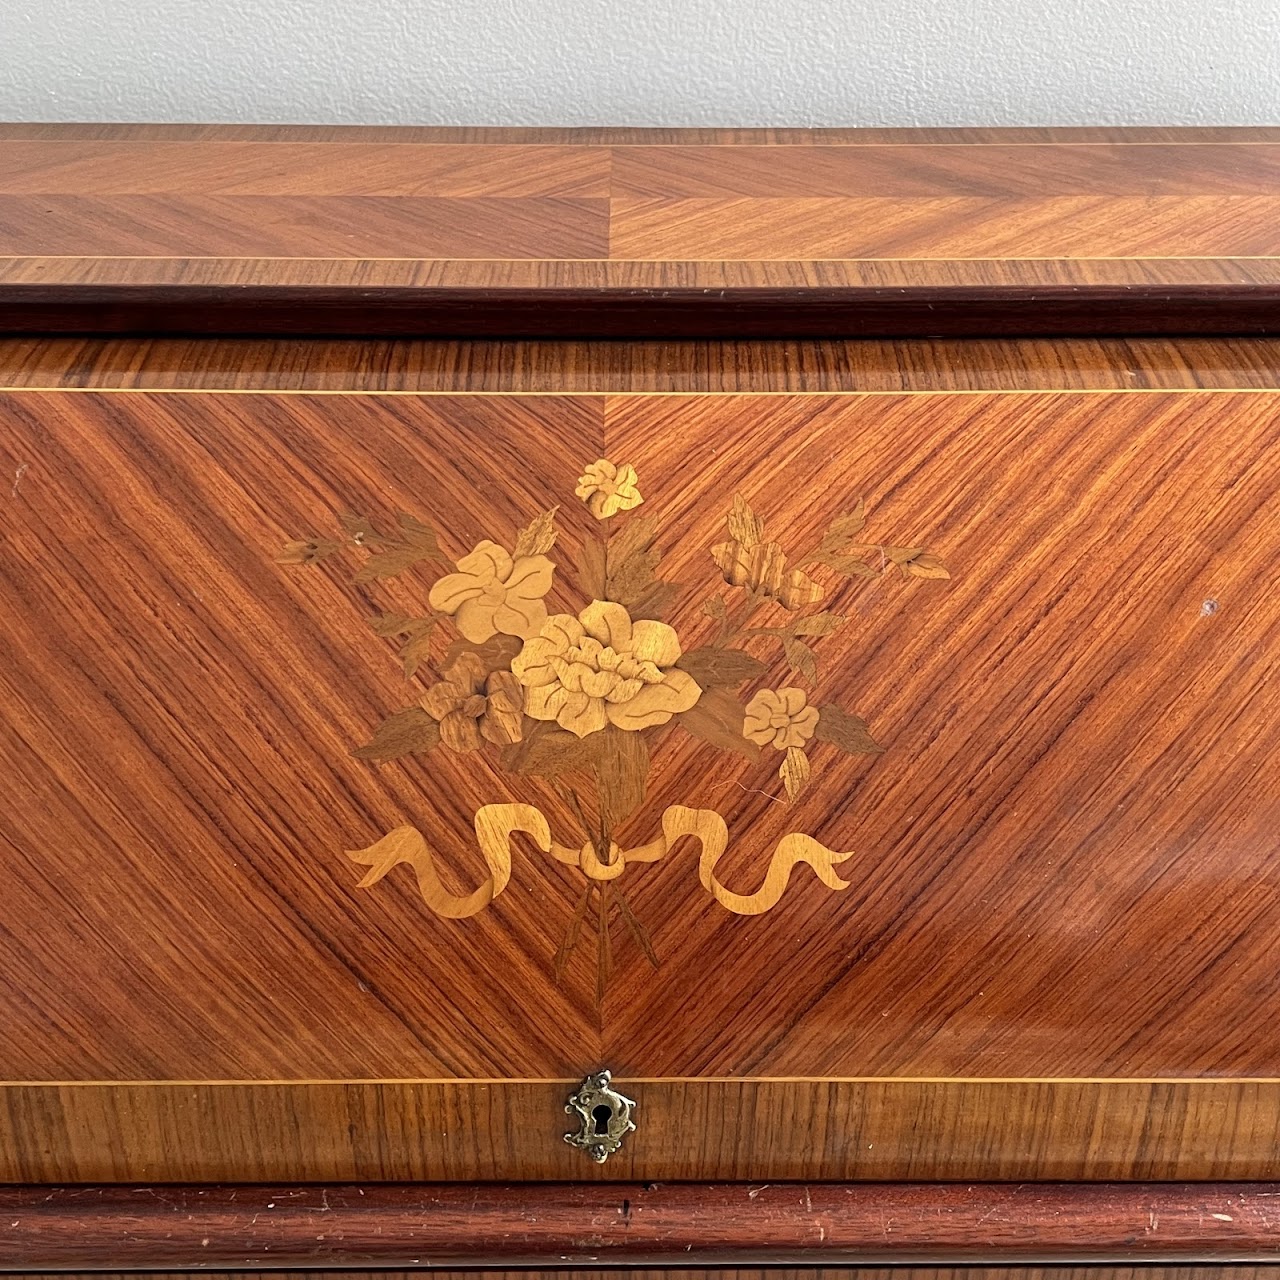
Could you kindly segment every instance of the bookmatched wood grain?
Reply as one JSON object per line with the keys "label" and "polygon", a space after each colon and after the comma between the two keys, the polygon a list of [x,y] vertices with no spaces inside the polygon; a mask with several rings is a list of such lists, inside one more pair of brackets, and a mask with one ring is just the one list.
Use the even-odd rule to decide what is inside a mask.
{"label": "bookmatched wood grain", "polygon": [[[3,905],[5,970],[17,975],[0,1065],[7,1080],[576,1076],[602,1061],[628,1076],[1275,1076],[1275,1046],[1253,1033],[1276,993],[1269,948],[1280,906],[1268,857],[1280,799],[1266,784],[1279,730],[1265,708],[1280,623],[1269,593],[1277,496],[1276,395],[1261,393],[688,397],[419,397],[13,392],[4,399],[3,473],[15,477],[2,528],[11,729],[3,760],[14,802],[0,821],[13,869]],[[723,811],[736,841],[725,882],[747,892],[787,830],[856,852],[850,891],[836,895],[806,876],[767,917],[733,917],[709,900],[688,857],[628,872],[628,894],[663,963],[658,979],[624,934],[602,1021],[591,1010],[592,970],[580,955],[558,986],[550,964],[574,908],[574,872],[544,858],[519,857],[514,891],[474,921],[444,922],[426,912],[407,868],[362,893],[343,854],[408,821],[449,833],[451,875],[471,881],[470,817],[495,799],[537,802],[560,833],[574,828],[562,799],[534,780],[519,794],[481,758],[449,753],[377,766],[350,756],[380,721],[421,694],[365,620],[397,595],[274,563],[283,541],[332,528],[338,512],[413,510],[444,531],[454,558],[571,494],[583,460],[615,454],[639,467],[681,598],[671,618],[690,649],[708,633],[699,604],[720,580],[710,556],[734,492],[744,494],[785,546],[804,546],[861,493],[882,536],[930,546],[952,567],[950,584],[828,582],[830,606],[857,621],[821,645],[822,693],[866,717],[886,753],[873,759],[817,748],[815,784],[795,807],[777,803],[776,759],[730,764],[683,734],[662,739],[635,839],[648,840],[671,803]],[[564,503],[562,549],[569,565],[592,529],[585,506]],[[572,569],[551,594],[553,608],[577,609]],[[494,982],[501,972],[522,973],[518,1000]],[[779,660],[766,681],[792,679]]]}
{"label": "bookmatched wood grain", "polygon": [[653,131],[321,131],[13,126],[0,135],[0,330],[483,334],[492,335],[858,336],[932,333],[1273,332],[1276,322],[1279,143],[1266,131],[974,131],[941,132]]}
{"label": "bookmatched wood grain", "polygon": [[828,1184],[560,1186],[60,1188],[0,1189],[0,1267],[16,1270],[63,1269],[108,1258],[118,1268],[231,1268],[269,1258],[274,1268],[337,1267],[600,1266],[863,1266],[888,1263],[1172,1262],[1273,1262],[1280,1254],[1274,1210],[1275,1183],[1226,1186],[1213,1184],[881,1186],[853,1187]]}

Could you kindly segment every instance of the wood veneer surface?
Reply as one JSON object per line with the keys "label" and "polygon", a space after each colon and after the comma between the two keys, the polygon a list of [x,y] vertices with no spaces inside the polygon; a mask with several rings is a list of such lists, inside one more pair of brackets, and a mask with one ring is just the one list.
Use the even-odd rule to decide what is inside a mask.
{"label": "wood veneer surface", "polygon": [[0,128],[0,285],[128,285],[426,286],[465,289],[860,288],[1276,285],[1280,146],[1275,130],[631,131],[329,130],[16,125]]}
{"label": "wood veneer surface", "polygon": [[[0,451],[13,485],[0,520],[7,640],[18,660],[5,669],[8,891],[0,903],[0,970],[6,977],[0,1177],[12,1180],[639,1178],[1172,1178],[1273,1176],[1280,1087],[1266,1013],[1273,995],[1274,714],[1275,347],[1267,342],[651,346],[216,343],[188,368],[189,343],[8,342]],[[450,556],[562,500],[563,608],[592,518],[561,493],[600,454],[634,460],[678,582],[700,583],[729,497],[741,490],[784,541],[804,540],[858,487],[877,519],[941,554],[952,579],[831,588],[858,625],[820,643],[828,689],[868,716],[887,751],[875,759],[820,754],[810,795],[786,810],[769,767],[725,765],[671,736],[657,746],[646,826],[669,803],[719,803],[731,775],[730,826],[756,835],[724,878],[745,893],[785,828],[858,851],[848,892],[831,894],[801,867],[777,908],[756,918],[728,915],[701,890],[690,857],[626,871],[661,968],[620,931],[604,1002],[595,1005],[596,957],[584,945],[558,984],[552,962],[577,891],[569,868],[518,854],[513,889],[470,921],[433,917],[403,867],[366,893],[343,855],[400,822],[447,824],[450,883],[474,883],[478,856],[462,844],[474,805],[500,797],[509,783],[465,756],[374,765],[349,754],[410,697],[391,642],[371,638],[364,620],[384,597],[334,571],[275,564],[283,540],[320,531],[353,505],[384,521],[403,506],[446,529]],[[642,1134],[602,1173],[560,1142],[565,1085],[601,1062],[615,1067],[644,1105]],[[687,634],[701,626],[693,593],[670,617]],[[558,827],[567,820],[555,795],[525,784]],[[276,381],[346,395],[261,391]],[[1196,390],[1197,378],[1257,390]],[[788,394],[687,394],[743,387]],[[561,394],[492,394],[522,384]]]}
{"label": "wood veneer surface", "polygon": [[[1255,1032],[1275,991],[1268,951],[1278,909],[1269,854],[1280,801],[1268,783],[1278,729],[1269,707],[1280,621],[1270,603],[1278,484],[1277,396],[1266,391],[706,396],[424,396],[12,391],[3,399],[5,473],[15,477],[4,546],[11,724],[4,762],[14,802],[2,824],[18,867],[3,905],[9,970],[25,977],[2,1049],[4,1079],[564,1076],[599,1059],[632,1076],[1151,1076],[1280,1074],[1272,1043]],[[725,864],[744,893],[786,831],[800,830],[857,858],[850,890],[835,895],[808,877],[758,921],[720,911],[691,872],[640,867],[631,903],[661,956],[660,982],[623,934],[603,1022],[591,1010],[584,948],[557,986],[549,963],[573,911],[573,873],[540,859],[517,858],[517,890],[466,924],[425,914],[408,869],[359,894],[343,854],[408,821],[445,830],[451,878],[469,880],[466,832],[479,805],[509,796],[539,804],[560,833],[574,829],[562,799],[535,777],[513,788],[487,756],[438,753],[375,766],[350,756],[381,719],[420,696],[365,620],[387,591],[347,586],[337,566],[304,572],[274,563],[279,544],[329,527],[339,511],[420,511],[458,558],[490,531],[503,537],[568,492],[586,459],[616,455],[634,462],[663,521],[666,573],[686,587],[669,615],[691,650],[711,636],[700,603],[720,582],[710,555],[734,492],[743,493],[785,545],[804,546],[861,493],[880,526],[943,557],[951,581],[827,582],[830,605],[858,620],[815,646],[823,665],[818,692],[866,715],[886,749],[880,758],[817,748],[815,782],[795,806],[779,803],[775,760],[728,762],[683,733],[659,739],[647,799],[630,826],[640,841],[672,804],[723,811],[739,844]],[[561,514],[567,566],[595,531],[581,503]],[[577,610],[572,567],[551,594],[552,610]],[[762,684],[796,677],[772,656]],[[492,978],[520,971],[518,999]]]}
{"label": "wood veneer surface", "polygon": [[8,387],[185,390],[344,390],[450,392],[766,392],[1201,389],[1271,389],[1280,386],[1280,339],[1250,338],[1005,339],[814,341],[452,341],[226,338],[80,338],[33,336],[0,338],[0,376]]}
{"label": "wood veneer surface", "polygon": [[[537,1266],[695,1266],[731,1267],[767,1263],[815,1267],[877,1263],[1107,1262],[1272,1262],[1278,1254],[1271,1208],[1274,1184],[1144,1186],[972,1185],[963,1187],[710,1184],[703,1186],[545,1187],[350,1187],[0,1188],[0,1204],[10,1225],[0,1228],[0,1264],[29,1269],[73,1267],[108,1253],[117,1267],[209,1269],[270,1261],[280,1268],[323,1265],[412,1267]],[[1039,1267],[1020,1273],[1043,1280]]]}

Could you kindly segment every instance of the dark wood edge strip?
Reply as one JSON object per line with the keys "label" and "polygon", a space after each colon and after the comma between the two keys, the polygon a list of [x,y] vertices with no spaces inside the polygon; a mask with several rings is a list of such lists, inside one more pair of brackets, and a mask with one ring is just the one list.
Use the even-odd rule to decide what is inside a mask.
{"label": "dark wood edge strip", "polygon": [[0,333],[370,336],[617,338],[800,338],[1262,334],[1280,332],[1280,286],[1248,284],[1129,286],[988,286],[880,288],[508,289],[144,285],[0,285]]}
{"label": "dark wood edge strip", "polygon": [[[1180,1265],[1137,1262],[1110,1264],[984,1266],[980,1264],[958,1267],[940,1266],[794,1267],[760,1266],[701,1268],[688,1267],[616,1268],[539,1268],[534,1274],[524,1269],[433,1269],[434,1280],[1280,1280],[1280,1269],[1277,1265],[1221,1263]],[[198,1274],[216,1280],[234,1276],[239,1280],[411,1280],[424,1274],[422,1268],[345,1270],[201,1270]],[[93,1276],[100,1280],[137,1280],[138,1272],[25,1272],[7,1273],[19,1280],[44,1280],[52,1276]],[[147,1280],[189,1280],[191,1272],[147,1271]]]}
{"label": "dark wood edge strip", "polygon": [[677,1265],[1137,1261],[1265,1261],[1280,1258],[1280,1184],[825,1184],[512,1185],[129,1187],[0,1189],[0,1270],[83,1267],[148,1268],[399,1266]]}

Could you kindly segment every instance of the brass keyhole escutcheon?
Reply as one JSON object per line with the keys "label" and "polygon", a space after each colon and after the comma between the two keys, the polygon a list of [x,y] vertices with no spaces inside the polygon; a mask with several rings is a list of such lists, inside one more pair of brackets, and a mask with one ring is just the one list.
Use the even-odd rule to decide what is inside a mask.
{"label": "brass keyhole escutcheon", "polygon": [[579,1116],[580,1130],[564,1134],[564,1141],[586,1152],[596,1162],[602,1164],[619,1149],[626,1134],[637,1129],[632,1118],[636,1103],[610,1087],[611,1073],[606,1070],[587,1077],[566,1103],[565,1112]]}

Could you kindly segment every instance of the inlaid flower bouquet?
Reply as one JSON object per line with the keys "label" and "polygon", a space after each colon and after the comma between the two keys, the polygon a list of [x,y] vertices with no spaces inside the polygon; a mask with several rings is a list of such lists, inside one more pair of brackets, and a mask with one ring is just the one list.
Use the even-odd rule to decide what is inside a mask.
{"label": "inlaid flower bouquet", "polygon": [[[848,887],[833,869],[848,857],[800,833],[779,840],[760,889],[746,896],[726,889],[714,870],[729,841],[727,823],[714,810],[669,806],[646,842],[636,844],[628,823],[644,803],[654,741],[674,729],[730,754],[776,757],[779,798],[789,803],[802,795],[812,776],[811,753],[818,743],[848,753],[880,752],[865,721],[850,710],[818,698],[818,644],[846,621],[821,605],[828,591],[811,573],[838,579],[899,575],[938,580],[950,575],[926,549],[866,542],[862,501],[832,521],[817,544],[794,556],[767,535],[762,521],[738,495],[725,516],[725,539],[708,548],[708,575],[715,583],[700,608],[714,627],[711,639],[687,650],[667,617],[681,588],[664,578],[658,516],[638,511],[644,501],[635,468],[602,458],[585,467],[575,490],[599,528],[573,564],[555,560],[557,506],[501,540],[485,539],[454,562],[442,551],[435,529],[403,514],[394,533],[379,533],[361,515],[340,516],[344,537],[289,542],[278,557],[286,564],[315,564],[351,545],[367,554],[354,579],[370,583],[406,575],[431,576],[421,613],[382,613],[369,620],[374,633],[397,641],[406,678],[433,677],[414,703],[391,714],[354,755],[378,763],[430,752],[485,753],[514,781],[533,776],[555,788],[580,826],[563,844],[536,805],[502,800],[480,807],[473,822],[489,878],[465,897],[448,892],[439,879],[428,840],[413,826],[402,826],[348,857],[369,868],[359,887],[371,887],[402,861],[413,866],[424,902],[439,915],[460,919],[482,910],[510,882],[512,832],[527,832],[547,855],[579,869],[585,880],[567,935],[554,960],[558,979],[592,916],[597,934],[597,1002],[603,995],[611,962],[609,927],[615,912],[655,968],[659,958],[618,883],[629,863],[656,863],[685,834],[700,841],[699,881],[718,903],[737,914],[758,915],[778,903],[796,863],[805,862],[831,890]],[[576,612],[550,613],[545,602],[557,573],[569,575],[582,603]],[[775,685],[765,677],[784,661],[791,678]]]}

